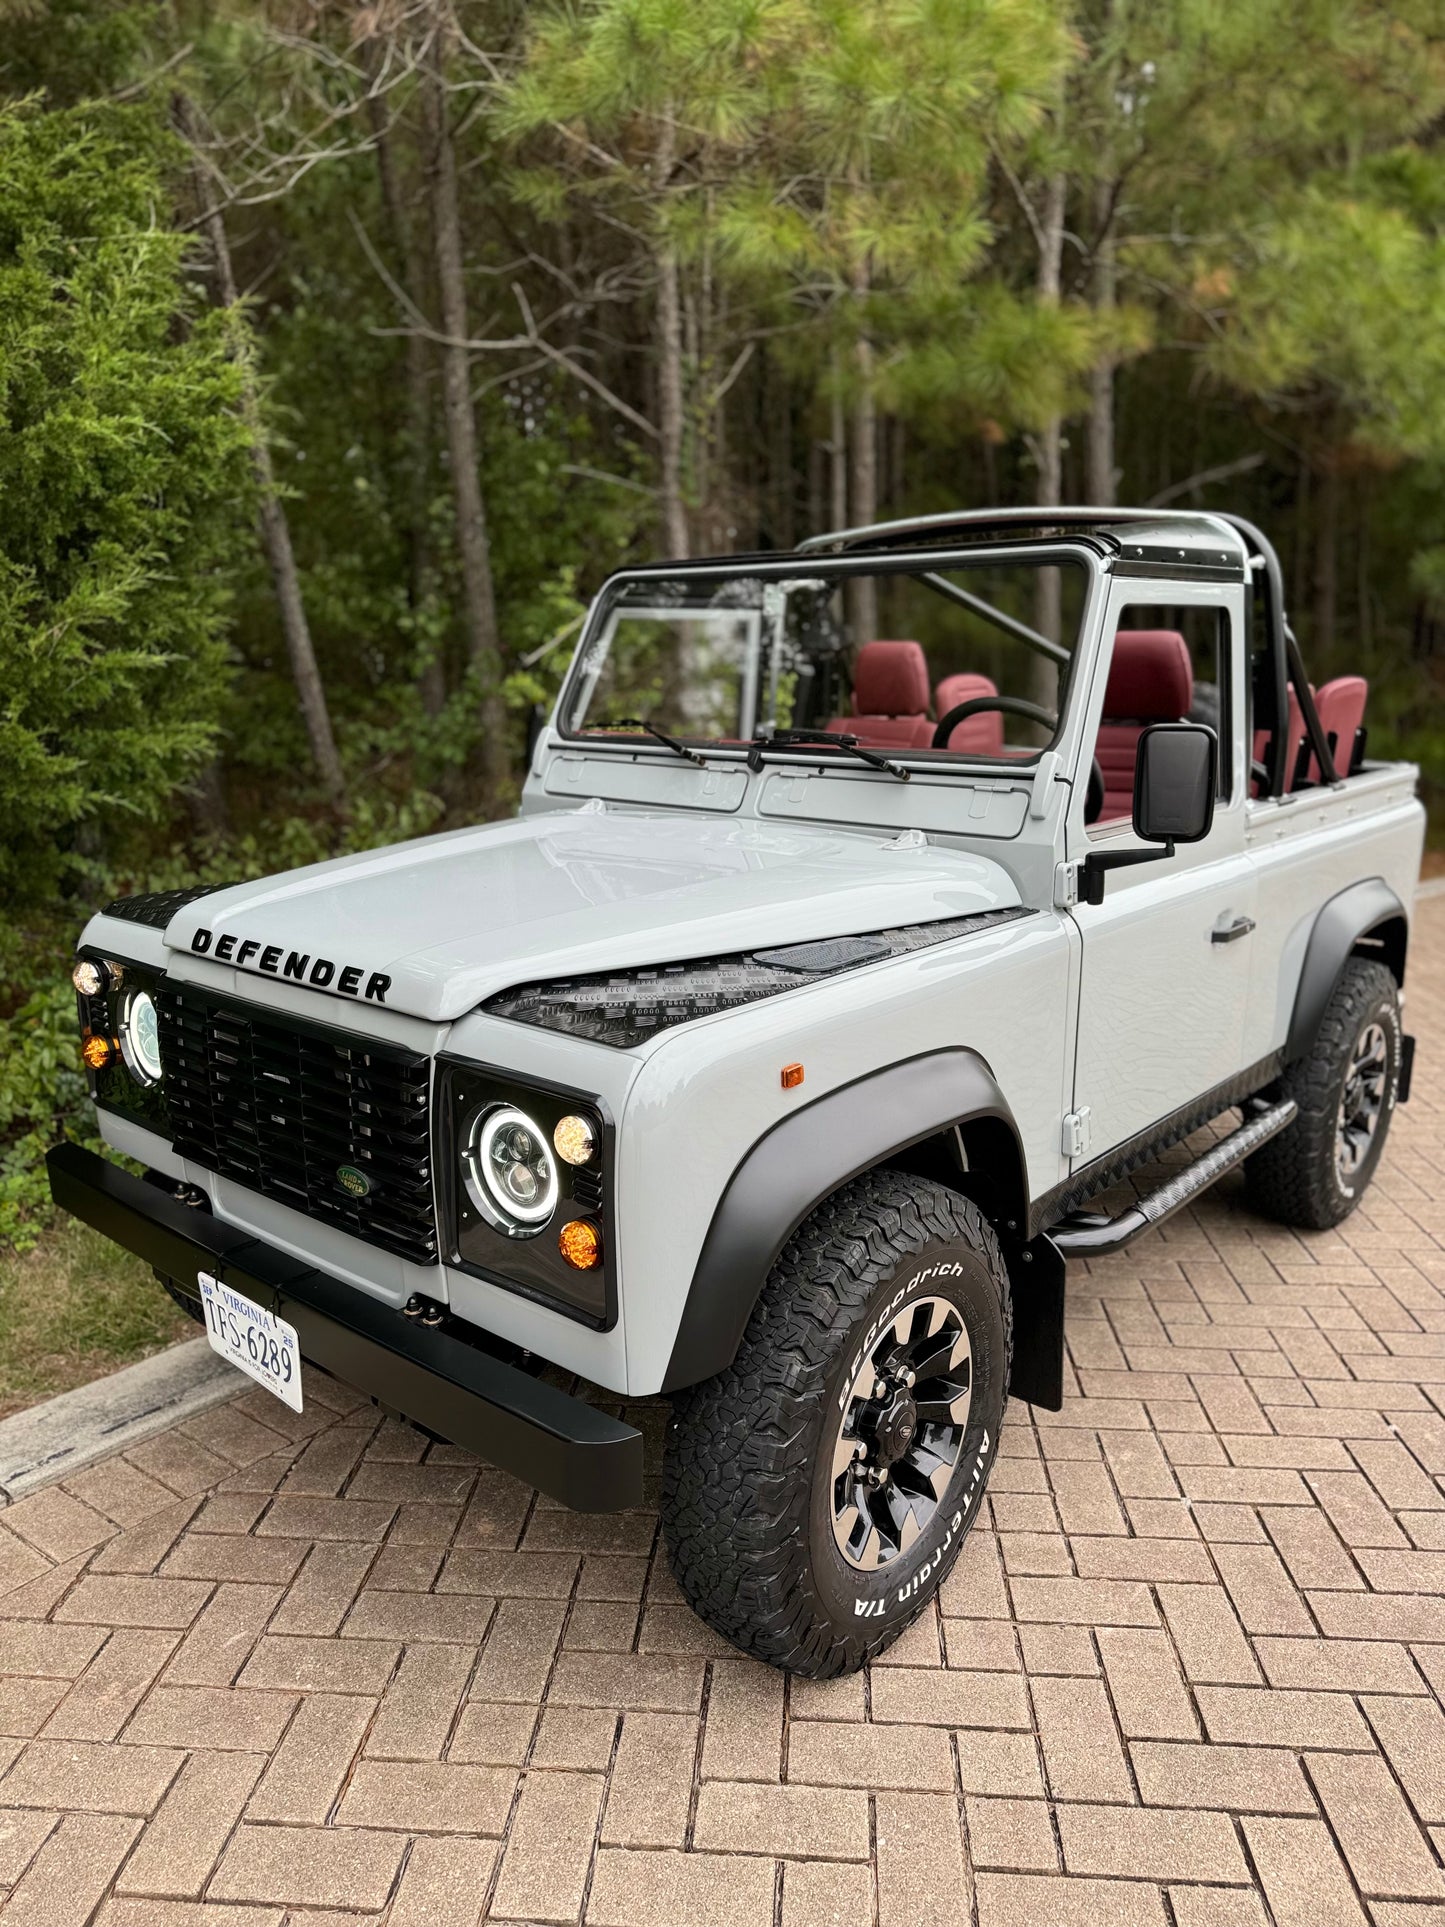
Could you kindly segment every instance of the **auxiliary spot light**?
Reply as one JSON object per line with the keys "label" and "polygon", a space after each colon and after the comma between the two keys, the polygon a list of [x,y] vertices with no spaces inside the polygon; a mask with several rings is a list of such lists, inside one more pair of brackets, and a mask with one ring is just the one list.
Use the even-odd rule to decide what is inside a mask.
{"label": "auxiliary spot light", "polygon": [[595,1128],[585,1116],[570,1114],[563,1117],[554,1128],[553,1141],[557,1153],[568,1165],[581,1166],[588,1164],[596,1154],[597,1138]]}

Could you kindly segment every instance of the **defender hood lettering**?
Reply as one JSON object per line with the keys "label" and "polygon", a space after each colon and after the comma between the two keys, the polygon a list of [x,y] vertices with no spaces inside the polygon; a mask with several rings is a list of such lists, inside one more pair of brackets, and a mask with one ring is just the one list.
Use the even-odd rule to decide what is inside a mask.
{"label": "defender hood lettering", "polygon": [[183,978],[191,954],[255,974],[440,1022],[458,1018],[493,993],[522,983],[814,940],[1016,906],[1020,896],[1006,872],[986,859],[906,840],[806,826],[583,811],[540,815],[436,836],[214,892],[179,910],[165,931],[175,973]]}

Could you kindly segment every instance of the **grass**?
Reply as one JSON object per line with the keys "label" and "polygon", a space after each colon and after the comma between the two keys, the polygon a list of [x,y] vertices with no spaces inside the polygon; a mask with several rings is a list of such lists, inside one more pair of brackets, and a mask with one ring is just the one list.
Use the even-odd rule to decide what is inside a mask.
{"label": "grass", "polygon": [[0,1252],[0,1417],[100,1376],[196,1333],[197,1327],[171,1301],[145,1265],[78,1221],[61,1217],[34,1250],[22,1255]]}

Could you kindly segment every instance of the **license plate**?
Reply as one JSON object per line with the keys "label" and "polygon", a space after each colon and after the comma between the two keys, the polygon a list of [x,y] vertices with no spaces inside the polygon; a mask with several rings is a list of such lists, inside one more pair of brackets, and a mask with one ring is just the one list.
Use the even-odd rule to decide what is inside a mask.
{"label": "license plate", "polygon": [[295,1330],[288,1322],[268,1312],[206,1272],[196,1275],[205,1311],[207,1338],[215,1351],[299,1413],[303,1410],[299,1347]]}

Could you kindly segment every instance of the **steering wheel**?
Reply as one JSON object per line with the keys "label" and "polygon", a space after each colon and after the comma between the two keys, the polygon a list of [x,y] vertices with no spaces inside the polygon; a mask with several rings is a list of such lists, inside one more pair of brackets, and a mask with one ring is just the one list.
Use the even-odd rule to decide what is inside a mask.
{"label": "steering wheel", "polygon": [[[1018,714],[1055,732],[1058,726],[1058,714],[1026,699],[1002,695],[975,697],[954,706],[937,722],[931,744],[932,749],[947,749],[952,732],[963,721],[976,714],[993,711]],[[1092,825],[1101,815],[1105,799],[1105,787],[1101,768],[1096,757],[1092,759],[1085,804],[1085,822]]]}

